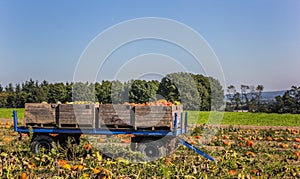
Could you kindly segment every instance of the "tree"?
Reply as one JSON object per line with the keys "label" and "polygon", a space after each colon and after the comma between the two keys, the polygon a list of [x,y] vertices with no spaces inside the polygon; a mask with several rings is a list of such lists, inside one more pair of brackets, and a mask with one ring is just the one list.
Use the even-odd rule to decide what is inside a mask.
{"label": "tree", "polygon": [[65,85],[66,92],[66,96],[64,101],[69,102],[74,101],[72,99],[73,87],[73,83],[71,83],[67,82]]}
{"label": "tree", "polygon": [[[94,102],[96,101],[95,94],[95,88],[94,84],[89,84],[88,82],[84,83],[80,82],[75,82],[73,86],[73,101],[85,101]],[[66,89],[64,89],[64,96],[63,94],[62,99],[66,99]]]}
{"label": "tree", "polygon": [[255,112],[256,108],[256,93],[255,86],[251,85],[250,84],[249,90],[250,90],[249,94],[250,92],[250,98],[251,96],[250,102],[249,111],[254,112]]}
{"label": "tree", "polygon": [[182,103],[185,109],[194,110],[215,110],[222,106],[222,101],[224,97],[222,87],[218,81],[211,77],[206,77],[202,75],[196,75],[189,73],[181,72],[166,75],[160,82],[155,80],[150,81],[140,80],[133,80],[123,83],[119,81],[102,81],[102,83],[95,82],[95,84],[78,82],[76,83],[50,83],[45,80],[40,83],[31,79],[15,86],[11,83],[4,88],[0,84],[0,107],[24,107],[24,103],[39,103],[43,101],[50,103],[77,101],[98,101],[101,103],[118,103],[129,102],[142,103],[164,98],[172,102],[178,101]]}
{"label": "tree", "polygon": [[240,95],[241,96],[239,92],[236,92],[233,97],[234,101],[235,108],[233,109],[238,110],[239,110],[239,105],[241,101]]}
{"label": "tree", "polygon": [[13,83],[9,83],[8,86],[5,87],[5,92],[10,93],[14,93],[14,88],[12,84]]}
{"label": "tree", "polygon": [[96,96],[99,102],[104,104],[111,103],[112,103],[111,94],[111,90],[112,82],[108,81],[104,81],[104,79],[101,84],[97,84],[97,86],[95,86],[96,90]]}
{"label": "tree", "polygon": [[0,95],[0,108],[4,108],[7,107],[7,98],[8,94],[5,92],[1,92]]}
{"label": "tree", "polygon": [[247,111],[249,108],[249,104],[250,106],[249,102],[248,95],[250,88],[248,85],[243,85],[242,83],[241,88],[241,94],[242,100],[241,98],[242,105],[242,109],[244,109],[243,106],[244,100],[245,102]]}
{"label": "tree", "polygon": [[261,110],[261,98],[262,92],[264,88],[264,86],[262,85],[258,85],[256,88],[256,100],[257,108],[256,108],[259,113]]}
{"label": "tree", "polygon": [[117,81],[112,81],[111,84],[111,88],[110,93],[113,105],[114,104],[120,104],[125,102],[125,99],[123,99],[124,95],[124,86],[120,81],[116,80]]}
{"label": "tree", "polygon": [[300,87],[292,86],[291,89],[286,91],[282,97],[280,96],[275,97],[276,101],[274,105],[273,106],[272,112],[285,113],[292,113],[296,114],[297,112],[299,115],[300,111]]}
{"label": "tree", "polygon": [[26,95],[25,103],[37,103],[41,102],[46,98],[45,95],[39,86],[37,80],[36,82],[31,79],[22,84],[22,91],[27,94]]}
{"label": "tree", "polygon": [[272,108],[273,108],[272,111],[273,112],[279,113],[283,113],[285,112],[284,109],[284,101],[282,97],[280,96],[276,96],[275,99],[276,102],[275,103]]}
{"label": "tree", "polygon": [[230,102],[228,103],[227,103],[230,107],[229,106],[229,110],[233,110],[235,107],[235,97],[236,91],[237,93],[235,86],[233,85],[231,85],[227,87],[227,94],[228,92],[227,97],[228,98]]}
{"label": "tree", "polygon": [[[62,102],[62,103],[66,102],[66,96],[67,92],[64,84],[62,83],[54,83],[56,84],[51,84],[49,85],[48,100],[49,103],[53,103]],[[79,92],[75,94],[77,94],[80,92],[76,91]],[[78,97],[79,99],[79,96],[75,96]]]}
{"label": "tree", "polygon": [[131,85],[129,92],[129,102],[140,103],[144,103],[155,100],[156,98],[156,92],[158,89],[158,83],[157,83],[154,81],[150,81],[148,82],[144,80],[134,80],[132,84]]}
{"label": "tree", "polygon": [[12,108],[16,107],[15,102],[16,97],[13,85],[11,84],[13,83],[9,83],[8,86],[5,87],[6,97],[5,102],[6,100],[6,107],[11,108]]}
{"label": "tree", "polygon": [[180,101],[180,98],[178,89],[172,80],[173,79],[168,78],[168,76],[167,76],[163,78],[162,77],[161,83],[160,81],[159,87],[157,92],[160,97],[163,98],[167,99],[167,100],[172,102],[176,101]]}
{"label": "tree", "polygon": [[21,85],[19,84],[16,85],[15,96],[15,107],[20,108],[24,108],[27,97],[27,93],[26,93],[23,91],[22,90]]}
{"label": "tree", "polygon": [[157,93],[169,101],[173,102],[176,101],[180,101],[183,105],[185,109],[192,110],[200,110],[201,101],[200,100],[200,94],[199,96],[197,85],[191,73],[185,73],[181,72],[179,73],[175,73],[169,74],[161,80],[158,91]]}
{"label": "tree", "polygon": [[197,88],[199,95],[200,110],[202,111],[206,111],[210,110],[211,106],[209,90],[209,82],[208,78],[202,75],[193,75],[193,77],[197,86]]}
{"label": "tree", "polygon": [[42,101],[43,101],[47,102],[48,100],[49,93],[50,87],[49,81],[48,83],[46,80],[42,80],[44,81],[39,85],[39,89],[40,87],[43,94]]}
{"label": "tree", "polygon": [[210,105],[212,110],[223,110],[224,106],[224,92],[221,85],[219,81],[211,77],[208,77],[210,84],[209,88],[208,88],[210,99]]}

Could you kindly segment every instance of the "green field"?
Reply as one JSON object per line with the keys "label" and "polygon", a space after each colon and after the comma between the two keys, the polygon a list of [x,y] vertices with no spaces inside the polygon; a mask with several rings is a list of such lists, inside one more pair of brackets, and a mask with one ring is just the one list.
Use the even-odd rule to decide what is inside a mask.
{"label": "green field", "polygon": [[0,118],[12,118],[13,110],[17,110],[18,118],[24,118],[24,108],[0,108]]}
{"label": "green field", "polygon": [[[244,125],[265,126],[300,126],[300,114],[290,114],[260,113],[252,113],[232,112],[224,112],[224,115],[221,124],[240,125]],[[206,112],[188,111],[189,119],[191,123],[203,124],[207,123],[210,113],[211,112]],[[211,118],[209,123],[213,123],[215,122],[213,118]],[[218,124],[218,120],[216,123]]]}
{"label": "green field", "polygon": [[[224,115],[221,124],[242,125],[268,126],[300,126],[300,114],[281,114],[269,113],[271,114],[263,113],[252,113],[232,112],[224,112]],[[207,123],[207,122],[209,118],[210,112],[209,112],[188,111],[189,118],[189,122],[192,123],[203,124]],[[12,118],[12,111],[16,109],[8,108],[0,108],[0,118]],[[19,108],[15,110],[17,110],[19,119],[20,118],[24,118],[24,110],[23,108]],[[209,123],[214,123],[218,124],[218,120],[216,122],[212,116]]]}

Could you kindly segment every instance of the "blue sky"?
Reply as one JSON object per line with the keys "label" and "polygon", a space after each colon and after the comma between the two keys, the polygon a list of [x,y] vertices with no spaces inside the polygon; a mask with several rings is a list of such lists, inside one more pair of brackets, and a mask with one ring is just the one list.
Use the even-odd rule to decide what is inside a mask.
{"label": "blue sky", "polygon": [[[238,0],[211,0],[179,1],[175,0],[165,1],[72,1],[42,1],[34,0],[20,1],[1,0],[0,5],[0,84],[5,85],[9,83],[21,83],[31,78],[41,81],[45,79],[51,82],[65,81],[72,81],[75,68],[82,52],[93,38],[106,29],[120,22],[136,18],[147,17],[159,17],[173,19],[189,26],[203,36],[217,55],[223,70],[227,86],[233,84],[237,86],[241,84],[256,85],[261,84],[265,86],[265,90],[273,90],[288,89],[293,85],[299,86],[300,66],[300,0],[251,0],[246,1]],[[103,75],[99,80],[107,78]],[[148,44],[147,48],[152,47]],[[110,63],[114,63],[113,59]]]}

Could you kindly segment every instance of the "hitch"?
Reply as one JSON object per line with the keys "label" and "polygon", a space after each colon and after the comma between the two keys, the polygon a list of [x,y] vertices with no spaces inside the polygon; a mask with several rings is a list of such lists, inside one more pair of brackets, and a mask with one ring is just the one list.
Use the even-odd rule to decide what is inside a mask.
{"label": "hitch", "polygon": [[188,148],[192,150],[206,158],[212,161],[215,161],[215,159],[210,156],[194,146],[186,141],[182,139],[179,139],[180,143],[187,147]]}

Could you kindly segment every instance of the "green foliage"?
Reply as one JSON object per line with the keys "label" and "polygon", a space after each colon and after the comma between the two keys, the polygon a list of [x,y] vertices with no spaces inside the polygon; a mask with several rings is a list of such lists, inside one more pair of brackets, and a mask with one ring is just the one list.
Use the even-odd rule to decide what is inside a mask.
{"label": "green foliage", "polygon": [[273,112],[286,113],[300,113],[300,87],[292,86],[292,88],[290,90],[286,91],[284,95],[281,97],[282,96],[278,96],[274,99],[276,99],[276,103],[273,106],[272,110]]}
{"label": "green foliage", "polygon": [[148,81],[148,82],[144,80],[135,80],[130,84],[129,97],[129,102],[140,103],[145,103],[147,102],[156,100],[156,93],[158,89],[158,82],[156,81]]}
{"label": "green foliage", "polygon": [[111,94],[112,103],[116,104],[120,104],[124,102],[125,101],[124,96],[124,85],[119,81],[112,81],[111,84],[111,89],[110,96]]}
{"label": "green foliage", "polygon": [[66,92],[67,94],[65,86],[63,83],[56,83],[54,84],[50,84],[47,89],[46,88],[45,86],[44,89],[48,91],[48,102],[50,103],[65,102],[66,96]]}
{"label": "green foliage", "polygon": [[[78,82],[73,85],[73,101],[95,101],[95,89],[94,84],[89,84],[88,82],[84,83],[80,82]],[[64,93],[64,98],[66,97],[66,93]]]}
{"label": "green foliage", "polygon": [[109,81],[102,81],[102,83],[101,84],[97,84],[97,82],[95,88],[96,92],[96,96],[99,102],[104,104],[107,103],[112,103],[111,96],[111,89],[112,83]]}
{"label": "green foliage", "polygon": [[31,79],[21,85],[17,83],[15,87],[11,84],[5,87],[4,91],[0,91],[0,107],[23,108],[25,103],[39,103],[45,101],[49,103],[55,103],[60,102],[62,103],[74,101],[90,101],[104,103],[113,103],[117,104],[126,102],[143,103],[164,98],[172,102],[179,101],[183,104],[184,109],[193,110],[219,110],[223,105],[223,91],[219,81],[211,77],[206,77],[202,75],[196,75],[189,73],[174,73],[166,75],[160,82],[154,80],[150,81],[140,80],[133,80],[123,83],[119,81],[103,81],[100,83],[96,82],[95,84],[86,82],[86,83],[79,82],[75,83],[49,83],[45,80],[39,84],[38,82]]}
{"label": "green foliage", "polygon": [[274,101],[263,101],[261,98],[264,87],[261,85],[256,86],[258,87],[243,85],[241,85],[241,93],[237,92],[237,91],[233,85],[229,85],[227,89],[227,100],[228,98],[226,109],[227,111],[240,110],[248,110],[252,112],[285,113],[300,114],[300,87],[292,86],[291,89],[286,91],[283,96],[276,96]]}
{"label": "green foliage", "polygon": [[211,77],[205,77],[202,75],[196,75],[189,73],[185,73],[181,72],[179,73],[175,73],[169,74],[161,80],[159,87],[158,92],[161,96],[172,102],[176,101],[180,101],[183,105],[185,109],[190,110],[218,110],[222,108],[224,104],[223,105],[224,93],[222,87],[218,80]]}

